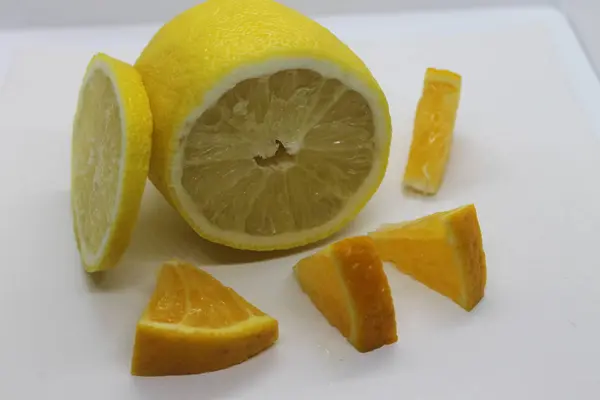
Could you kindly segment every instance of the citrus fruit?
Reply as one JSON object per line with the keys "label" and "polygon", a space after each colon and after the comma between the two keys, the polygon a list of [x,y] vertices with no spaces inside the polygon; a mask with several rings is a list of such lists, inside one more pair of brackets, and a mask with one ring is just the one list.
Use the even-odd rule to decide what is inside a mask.
{"label": "citrus fruit", "polygon": [[294,268],[296,277],[301,287],[317,308],[334,327],[360,352],[367,352],[397,341],[395,314],[390,288],[381,262],[371,237],[356,237],[342,240],[327,247],[315,254],[301,260]]}
{"label": "citrus fruit", "polygon": [[453,134],[460,96],[461,88],[461,76],[450,71],[430,68],[426,71],[422,96],[418,105],[414,125],[413,136],[403,182],[405,187],[424,194],[433,194],[437,193],[443,181],[452,143]]}
{"label": "citrus fruit", "polygon": [[230,288],[226,287],[210,275],[188,263],[173,261],[164,264],[159,274],[155,291],[144,313],[138,322],[132,361],[132,374],[139,376],[157,376],[195,374],[223,369],[240,363],[256,355],[272,345],[278,339],[278,323],[245,300]]}
{"label": "citrus fruit", "polygon": [[92,272],[114,267],[128,245],[133,227],[136,220],[148,172],[151,148],[152,118],[148,99],[140,76],[132,66],[103,54],[96,54],[88,65],[81,87],[73,126],[71,170],[71,202],[75,235],[83,264],[86,270]]}
{"label": "citrus fruit", "polygon": [[394,263],[399,270],[413,277],[430,288],[449,298],[468,311],[472,310],[483,297],[486,283],[486,260],[483,248],[481,232],[474,204],[434,214],[412,221],[399,224],[392,224],[381,227],[378,231],[371,233],[382,260]]}
{"label": "citrus fruit", "polygon": [[368,68],[351,50],[324,27],[290,8],[270,0],[209,0],[180,14],[161,28],[143,51],[135,65],[142,77],[147,90],[154,118],[154,140],[149,178],[199,235],[211,241],[242,249],[267,250],[290,248],[317,241],[332,234],[354,218],[378,188],[386,169],[391,135],[391,124],[386,98]]}

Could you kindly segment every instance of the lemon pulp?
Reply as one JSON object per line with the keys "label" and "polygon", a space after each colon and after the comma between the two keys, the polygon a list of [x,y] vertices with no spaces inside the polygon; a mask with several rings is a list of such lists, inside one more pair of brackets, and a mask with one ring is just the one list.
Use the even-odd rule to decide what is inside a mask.
{"label": "lemon pulp", "polygon": [[102,70],[97,70],[92,73],[83,89],[80,113],[89,117],[76,119],[74,131],[81,133],[73,136],[73,147],[79,150],[73,154],[73,168],[74,174],[73,185],[75,217],[78,223],[81,243],[85,253],[95,253],[100,249],[114,216],[112,211],[116,208],[107,205],[115,205],[117,198],[120,163],[122,155],[122,141],[121,120],[117,98],[110,78]]}
{"label": "lemon pulp", "polygon": [[195,205],[196,212],[220,229],[255,236],[270,236],[315,228],[332,219],[345,207],[349,198],[360,188],[372,169],[375,148],[373,115],[367,101],[357,92],[349,88],[336,79],[328,79],[309,69],[290,69],[266,76],[244,80],[227,92],[195,122],[186,139],[182,161],[181,185]]}
{"label": "lemon pulp", "polygon": [[93,272],[114,267],[126,249],[137,217],[149,167],[152,129],[152,119],[149,102],[140,75],[132,66],[104,54],[100,53],[93,57],[88,66],[80,91],[73,129],[71,163],[71,202],[74,230],[83,265],[87,271]]}

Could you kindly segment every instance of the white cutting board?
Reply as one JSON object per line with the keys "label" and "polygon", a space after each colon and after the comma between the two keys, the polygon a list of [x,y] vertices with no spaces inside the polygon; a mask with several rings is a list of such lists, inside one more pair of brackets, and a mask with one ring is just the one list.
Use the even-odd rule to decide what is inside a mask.
{"label": "white cutting board", "polygon": [[[131,62],[156,27],[106,28],[23,33],[10,36],[12,61],[0,94],[0,167],[2,195],[0,199],[0,399],[178,399],[246,398],[251,399],[327,399],[336,394],[345,398],[418,399],[600,399],[600,142],[600,86],[565,19],[550,8],[449,13],[332,17],[321,20],[362,56],[387,93],[393,117],[394,136],[389,169],[380,190],[353,224],[337,237],[364,233],[384,223],[399,221],[473,202],[478,209],[488,263],[488,283],[485,300],[470,314],[388,266],[387,271],[394,295],[400,339],[398,343],[368,354],[358,354],[320,315],[292,280],[291,267],[304,253],[255,254],[229,250],[200,240],[149,186],[131,246],[118,267],[95,283],[81,269],[72,233],[69,203],[70,126],[78,87],[89,56],[100,49]],[[224,371],[197,376],[141,379],[128,375],[135,323],[153,290],[156,268],[172,256],[187,259],[206,269],[280,322],[280,339],[276,346],[250,361]],[[429,65],[458,71],[464,76],[464,89],[446,182],[436,198],[407,198],[399,188],[424,71]]]}

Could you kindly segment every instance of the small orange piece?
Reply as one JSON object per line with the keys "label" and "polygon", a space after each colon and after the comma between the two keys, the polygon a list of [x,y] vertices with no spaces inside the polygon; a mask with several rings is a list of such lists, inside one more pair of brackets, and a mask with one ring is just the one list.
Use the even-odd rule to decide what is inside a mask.
{"label": "small orange piece", "polygon": [[426,194],[435,194],[439,189],[443,180],[450,151],[461,89],[461,76],[449,71],[430,68],[426,71],[422,96],[418,105],[414,125],[412,142],[404,176],[404,187]]}
{"label": "small orange piece", "polygon": [[382,259],[394,263],[399,270],[413,277],[430,288],[448,297],[468,311],[472,310],[483,297],[486,283],[486,262],[479,223],[474,205],[468,205],[452,210],[438,213],[405,223],[384,226],[377,231],[370,234]]}
{"label": "small orange piece", "polygon": [[296,277],[302,289],[331,324],[339,330],[358,351],[367,352],[397,341],[395,314],[391,293],[383,267],[372,239],[368,237],[356,237],[342,240],[327,247],[315,254],[301,260],[294,268]]}
{"label": "small orange piece", "polygon": [[181,262],[167,262],[161,269],[155,291],[142,317],[138,322],[132,361],[131,374],[139,376],[155,376],[195,374],[223,369],[242,362],[270,347],[278,339],[278,324],[276,320],[268,316],[249,303],[230,288],[226,287],[209,274],[189,264]]}

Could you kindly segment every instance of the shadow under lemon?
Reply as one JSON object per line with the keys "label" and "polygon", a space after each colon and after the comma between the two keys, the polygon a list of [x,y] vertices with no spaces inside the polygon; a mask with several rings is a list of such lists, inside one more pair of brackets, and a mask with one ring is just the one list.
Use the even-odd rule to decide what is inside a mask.
{"label": "shadow under lemon", "polygon": [[[167,202],[152,184],[148,183],[144,195],[137,223],[128,248],[119,263],[112,269],[89,276],[90,286],[96,289],[116,289],[133,286],[154,284],[157,271],[164,262],[173,259],[185,260],[200,267],[250,264],[277,259],[307,251],[315,251],[329,243],[342,238],[354,223],[332,236],[319,242],[293,249],[262,252],[235,249],[213,243],[201,238]],[[293,265],[284,264],[291,269]]]}

